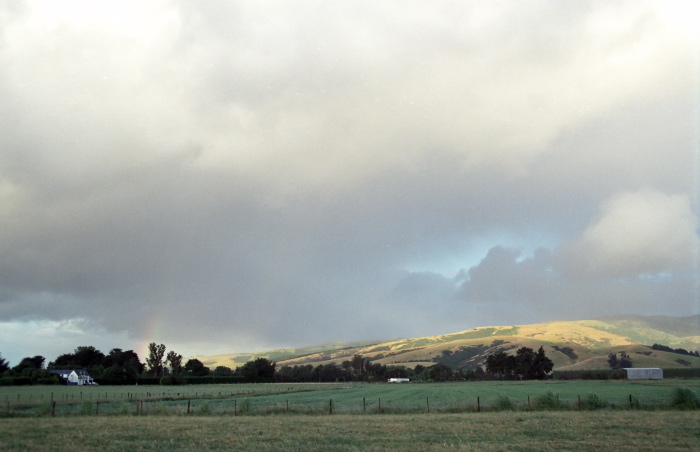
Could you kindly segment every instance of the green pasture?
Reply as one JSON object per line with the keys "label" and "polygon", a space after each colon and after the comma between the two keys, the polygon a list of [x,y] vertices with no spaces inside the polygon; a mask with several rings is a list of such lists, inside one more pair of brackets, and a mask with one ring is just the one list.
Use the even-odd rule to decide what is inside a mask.
{"label": "green pasture", "polygon": [[572,451],[589,450],[642,451],[682,451],[697,450],[700,443],[700,419],[697,412],[663,411],[608,410],[604,411],[570,411],[548,412],[539,411],[442,414],[425,413],[405,415],[359,416],[355,415],[293,416],[280,415],[266,416],[103,416],[6,418],[0,420],[0,442],[3,451],[57,451],[96,450],[111,452],[140,450],[163,451],[274,451],[278,450],[343,452],[348,451],[435,451],[458,450],[501,451]]}
{"label": "green pasture", "polygon": [[234,415],[283,413],[332,414],[412,413],[490,411],[498,409],[589,409],[588,402],[592,396],[597,404],[594,408],[613,408],[658,409],[668,407],[671,401],[674,388],[688,388],[700,398],[700,380],[666,380],[616,381],[534,381],[376,384],[348,383],[288,384],[249,384],[170,386],[52,386],[0,387],[0,416],[54,415],[161,414],[230,414]]}

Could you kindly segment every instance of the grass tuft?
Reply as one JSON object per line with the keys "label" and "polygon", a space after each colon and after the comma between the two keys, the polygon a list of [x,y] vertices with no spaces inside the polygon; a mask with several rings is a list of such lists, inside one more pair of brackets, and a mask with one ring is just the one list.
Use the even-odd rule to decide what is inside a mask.
{"label": "grass tuft", "polygon": [[505,395],[499,395],[494,403],[489,407],[494,411],[511,411],[515,409],[515,404],[509,396]]}
{"label": "grass tuft", "polygon": [[698,397],[691,389],[682,387],[674,388],[672,395],[671,406],[678,409],[689,410],[694,410],[700,408],[700,400]]}
{"label": "grass tuft", "polygon": [[586,409],[590,410],[594,410],[608,407],[609,403],[598,395],[594,393],[590,393],[584,401],[583,405]]}
{"label": "grass tuft", "polygon": [[565,403],[561,401],[558,394],[554,394],[550,389],[545,393],[540,395],[535,398],[534,403],[535,408],[545,410],[555,410],[562,409],[566,407]]}

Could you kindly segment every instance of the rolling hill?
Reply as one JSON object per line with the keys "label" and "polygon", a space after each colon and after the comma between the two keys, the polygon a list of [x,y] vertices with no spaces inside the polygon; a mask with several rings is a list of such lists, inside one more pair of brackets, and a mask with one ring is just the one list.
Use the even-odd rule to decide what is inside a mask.
{"label": "rolling hill", "polygon": [[233,369],[259,357],[263,357],[276,362],[279,366],[339,364],[359,353],[374,363],[412,367],[419,365],[428,366],[441,362],[455,368],[471,368],[482,365],[486,356],[499,350],[514,353],[519,347],[544,348],[546,354],[554,363],[554,370],[604,369],[608,367],[607,358],[610,353],[625,352],[631,357],[634,367],[660,367],[665,368],[700,367],[700,358],[666,351],[654,350],[649,346],[655,343],[691,351],[700,350],[700,315],[680,318],[663,316],[620,316],[574,321],[563,320],[529,325],[497,326],[482,327],[445,335],[406,339],[346,342],[338,342],[296,349],[281,349],[262,352],[198,357],[207,367],[225,366]]}

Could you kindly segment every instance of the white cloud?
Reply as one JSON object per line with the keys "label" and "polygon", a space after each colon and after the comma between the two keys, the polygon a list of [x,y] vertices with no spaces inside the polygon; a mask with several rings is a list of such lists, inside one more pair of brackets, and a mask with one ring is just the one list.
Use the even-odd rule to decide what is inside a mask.
{"label": "white cloud", "polygon": [[692,267],[699,240],[697,235],[698,219],[692,211],[690,197],[684,194],[668,195],[647,189],[634,192],[621,193],[605,201],[601,208],[600,218],[587,228],[580,239],[564,247],[567,258],[571,260],[574,270],[586,273],[621,275],[657,274]]}

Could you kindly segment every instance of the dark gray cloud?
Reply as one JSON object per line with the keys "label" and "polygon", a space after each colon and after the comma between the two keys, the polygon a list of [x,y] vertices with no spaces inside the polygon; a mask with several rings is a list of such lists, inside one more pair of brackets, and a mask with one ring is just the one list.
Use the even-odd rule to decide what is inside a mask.
{"label": "dark gray cloud", "polygon": [[[611,313],[684,314],[698,313],[697,104],[697,33],[680,14],[693,4],[640,2],[504,5],[476,2],[457,6],[360,3],[264,3],[151,1],[101,5],[36,1],[0,6],[4,32],[0,41],[0,292],[3,356],[16,360],[31,353],[58,354],[73,340],[129,348],[155,339],[188,354],[306,345],[323,341],[443,333],[489,324],[508,324]],[[16,341],[17,331],[37,330],[35,341]],[[52,342],[50,330],[65,332]]]}

